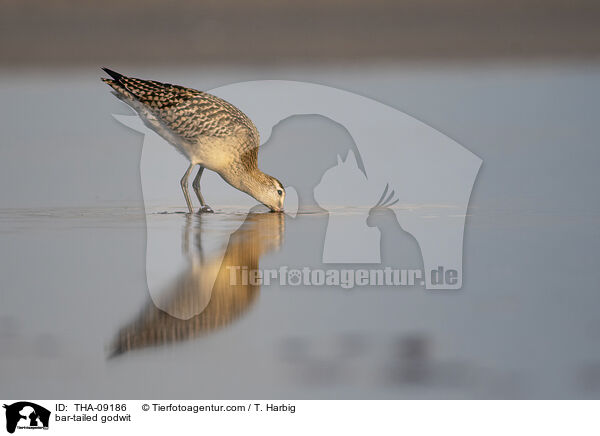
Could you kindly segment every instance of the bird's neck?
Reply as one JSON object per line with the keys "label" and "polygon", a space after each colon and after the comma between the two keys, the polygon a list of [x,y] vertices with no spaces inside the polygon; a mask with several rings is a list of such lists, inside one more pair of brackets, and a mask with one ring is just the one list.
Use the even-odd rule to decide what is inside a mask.
{"label": "bird's neck", "polygon": [[236,175],[227,180],[234,187],[258,199],[257,196],[269,182],[269,177],[263,172],[256,167],[234,174]]}

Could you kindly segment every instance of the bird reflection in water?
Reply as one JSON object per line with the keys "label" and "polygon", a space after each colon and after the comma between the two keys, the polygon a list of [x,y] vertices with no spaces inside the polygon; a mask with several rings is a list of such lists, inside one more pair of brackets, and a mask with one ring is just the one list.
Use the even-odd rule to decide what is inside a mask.
{"label": "bird reflection in water", "polygon": [[[246,267],[250,270],[259,268],[259,262],[262,255],[279,249],[282,243],[285,226],[285,215],[281,213],[256,213],[250,212],[239,229],[232,233],[222,261],[220,256],[203,252],[201,244],[202,230],[200,226],[194,228],[191,215],[187,216],[183,236],[183,248],[190,258],[189,266],[165,291],[166,300],[159,305],[164,308],[168,307],[168,313],[189,313],[191,308],[199,308],[196,315],[188,319],[174,317],[156,307],[153,301],[149,302],[138,317],[131,323],[120,330],[111,350],[111,358],[133,350],[192,339],[204,333],[229,325],[244,314],[255,302],[260,291],[260,286],[248,284],[230,284],[230,267]],[[205,278],[211,268],[219,268],[214,282]]]}

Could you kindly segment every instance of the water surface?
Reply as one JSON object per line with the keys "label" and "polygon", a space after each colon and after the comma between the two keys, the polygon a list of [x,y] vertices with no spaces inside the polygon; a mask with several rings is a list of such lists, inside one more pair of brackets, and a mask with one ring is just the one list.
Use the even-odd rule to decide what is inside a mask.
{"label": "water surface", "polygon": [[[594,398],[600,393],[600,334],[597,254],[600,247],[597,167],[600,163],[597,133],[600,69],[594,64],[569,65],[394,66],[340,69],[203,71],[206,88],[253,78],[282,78],[330,84],[372,97],[405,111],[454,138],[485,161],[471,197],[464,244],[464,287],[458,291],[427,291],[421,288],[265,286],[233,290],[225,285],[210,295],[194,295],[195,271],[183,271],[183,285],[174,284],[170,300],[175,306],[191,299],[206,310],[189,320],[168,317],[153,306],[146,282],[146,222],[149,216],[143,208],[139,169],[141,137],[114,121],[109,114],[126,111],[102,86],[95,72],[85,71],[47,77],[32,75],[0,75],[0,92],[3,138],[0,148],[0,367],[2,392],[8,397],[148,398],[153,397],[188,398],[274,397],[309,398]],[[319,266],[328,214],[322,212],[292,216],[247,219],[244,209],[231,209],[214,197],[208,202],[221,214],[192,218],[176,213],[165,215],[164,225],[177,234],[176,245],[187,239],[193,267],[210,265],[210,246],[218,246],[225,222],[240,224],[238,235],[225,241],[231,262],[262,265]],[[382,263],[418,262],[413,240],[384,212],[372,219],[382,234]],[[170,81],[184,83],[198,71],[150,71],[152,77],[169,75]],[[184,210],[183,204],[166,204],[158,212]],[[310,203],[310,193],[298,192],[301,203]],[[344,148],[343,139],[332,141],[335,147]],[[265,167],[273,164],[265,153]],[[305,159],[319,162],[311,153]]]}

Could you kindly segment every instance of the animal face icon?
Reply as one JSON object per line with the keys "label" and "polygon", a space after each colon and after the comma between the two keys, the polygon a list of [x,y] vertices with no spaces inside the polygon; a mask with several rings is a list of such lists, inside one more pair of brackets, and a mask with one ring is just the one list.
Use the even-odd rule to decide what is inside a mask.
{"label": "animal face icon", "polygon": [[51,412],[43,407],[31,402],[17,402],[10,405],[2,405],[6,410],[6,428],[9,433],[14,433],[17,427],[31,427],[48,428],[50,415]]}

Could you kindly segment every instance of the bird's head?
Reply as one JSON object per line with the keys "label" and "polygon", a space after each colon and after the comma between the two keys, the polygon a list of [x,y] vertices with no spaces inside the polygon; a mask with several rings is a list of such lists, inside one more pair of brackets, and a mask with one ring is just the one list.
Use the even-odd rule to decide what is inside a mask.
{"label": "bird's head", "polygon": [[259,201],[268,207],[274,212],[282,212],[286,193],[284,188],[280,181],[271,176],[265,175],[266,176],[261,184],[261,187],[254,197]]}
{"label": "bird's head", "polygon": [[285,198],[285,190],[281,182],[275,178],[266,174],[256,168],[250,171],[244,171],[240,174],[226,179],[231,185],[250,195],[257,200],[269,208],[274,212],[282,212]]}

